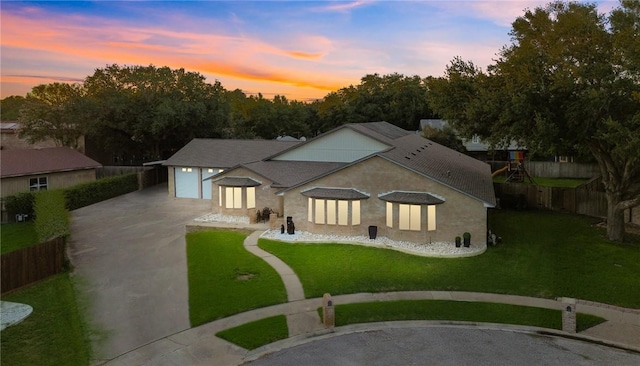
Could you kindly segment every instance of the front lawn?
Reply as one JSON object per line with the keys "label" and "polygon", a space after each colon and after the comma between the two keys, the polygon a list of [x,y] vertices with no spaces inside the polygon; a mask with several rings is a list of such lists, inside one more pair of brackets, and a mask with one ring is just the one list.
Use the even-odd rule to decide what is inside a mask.
{"label": "front lawn", "polygon": [[189,308],[191,325],[196,326],[220,318],[241,312],[280,303],[287,302],[287,294],[281,279],[277,272],[262,259],[248,252],[242,245],[246,235],[235,231],[204,231],[186,234],[187,248],[189,295]]}
{"label": "front lawn", "polygon": [[1,252],[2,254],[26,247],[37,244],[38,242],[37,234],[35,230],[35,226],[33,222],[22,222],[20,223],[8,223],[0,225],[1,245]]}
{"label": "front lawn", "polygon": [[17,365],[88,365],[91,357],[91,348],[86,324],[79,306],[69,273],[63,273],[15,292],[3,296],[2,300],[27,304],[33,307],[33,313],[21,322],[2,331],[1,341],[2,366]]}
{"label": "front lawn", "polygon": [[640,309],[640,239],[634,244],[618,244],[610,242],[605,238],[603,229],[592,226],[593,220],[585,217],[544,211],[525,211],[493,210],[490,214],[490,228],[504,239],[501,245],[490,248],[479,257],[448,259],[419,257],[390,250],[343,244],[313,244],[287,243],[263,239],[259,241],[260,247],[274,254],[291,266],[302,282],[307,298],[320,297],[327,292],[333,295],[349,293],[426,290],[471,291],[550,298],[571,297]]}
{"label": "front lawn", "polygon": [[265,318],[236,327],[225,330],[217,333],[216,336],[238,345],[248,350],[252,350],[262,346],[288,337],[288,328],[285,314],[272,317]]}
{"label": "front lawn", "polygon": [[[336,319],[336,326],[342,326],[350,324],[389,321],[426,320],[443,320],[509,324],[539,327],[562,330],[562,315],[560,310],[556,310],[514,305],[482,302],[472,302],[437,300],[403,300],[401,301],[375,302],[337,305],[335,309]],[[605,321],[605,319],[595,316],[577,313],[577,330],[580,332]],[[322,318],[321,307],[319,313]]]}

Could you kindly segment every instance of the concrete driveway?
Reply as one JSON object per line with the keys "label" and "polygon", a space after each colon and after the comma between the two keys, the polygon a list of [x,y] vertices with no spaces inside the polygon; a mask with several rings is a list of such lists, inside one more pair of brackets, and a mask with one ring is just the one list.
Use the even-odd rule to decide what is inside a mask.
{"label": "concrete driveway", "polygon": [[94,360],[107,360],[161,338],[189,328],[187,268],[185,244],[185,224],[211,211],[211,200],[177,199],[169,197],[166,184],[125,195],[73,211],[72,216],[70,246],[70,256],[81,293],[86,295],[89,305],[89,314],[92,327],[100,332],[93,337]]}

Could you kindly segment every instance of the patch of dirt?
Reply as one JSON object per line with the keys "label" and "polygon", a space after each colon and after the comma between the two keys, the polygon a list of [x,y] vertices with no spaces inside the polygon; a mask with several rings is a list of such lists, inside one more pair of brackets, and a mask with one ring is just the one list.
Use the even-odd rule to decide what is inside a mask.
{"label": "patch of dirt", "polygon": [[255,277],[255,274],[249,273],[245,273],[241,274],[238,274],[236,277],[237,280],[242,281],[246,281],[250,280]]}

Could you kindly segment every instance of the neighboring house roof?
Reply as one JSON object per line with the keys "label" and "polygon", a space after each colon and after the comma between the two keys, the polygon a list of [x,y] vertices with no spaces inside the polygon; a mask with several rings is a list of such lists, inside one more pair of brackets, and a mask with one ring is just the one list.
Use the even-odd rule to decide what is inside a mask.
{"label": "neighboring house roof", "polygon": [[226,187],[253,187],[261,185],[262,183],[253,179],[249,177],[224,177],[218,180],[215,180],[216,184]]}
{"label": "neighboring house roof", "polygon": [[328,199],[351,200],[357,200],[368,199],[369,195],[363,193],[355,189],[349,188],[324,188],[317,187],[301,192],[302,195],[313,198],[320,199]]}
{"label": "neighboring house roof", "polygon": [[299,144],[301,141],[257,140],[204,139],[193,139],[164,163],[163,165],[170,166],[182,166],[212,168],[223,168],[227,169],[242,164],[261,160],[266,156],[270,156],[290,147]]}
{"label": "neighboring house roof", "polygon": [[414,192],[398,191],[394,191],[378,196],[381,200],[394,203],[412,204],[419,205],[435,205],[444,203],[445,201],[427,192]]}
{"label": "neighboring house roof", "polygon": [[0,122],[0,131],[4,133],[16,133],[20,126],[18,122],[16,121],[9,121],[5,122]]}
{"label": "neighboring house roof", "polygon": [[0,155],[1,159],[0,176],[4,178],[7,177],[43,174],[54,172],[68,171],[99,168],[101,164],[79,152],[68,147],[55,147],[51,148],[24,149],[6,150],[1,150]]}
{"label": "neighboring house roof", "polygon": [[[463,137],[462,141],[467,151],[472,152],[484,152],[492,150],[490,145],[481,141],[483,140],[465,139]],[[441,130],[448,126],[448,122],[444,120],[440,119],[421,119],[420,122],[420,129],[419,134],[422,134],[423,129],[427,126],[429,126],[439,130]],[[527,150],[526,147],[521,146],[515,141],[511,141],[509,146],[503,147],[496,150]]]}

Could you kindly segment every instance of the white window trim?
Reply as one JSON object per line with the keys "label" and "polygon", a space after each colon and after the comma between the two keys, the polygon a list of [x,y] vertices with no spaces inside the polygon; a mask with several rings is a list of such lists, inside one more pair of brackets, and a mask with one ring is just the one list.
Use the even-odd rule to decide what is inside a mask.
{"label": "white window trim", "polygon": [[[32,191],[48,190],[48,176],[36,176],[38,177],[33,177],[29,178],[29,190]],[[46,180],[44,184],[39,181],[42,179]],[[32,180],[35,180],[35,183],[32,183]]]}

